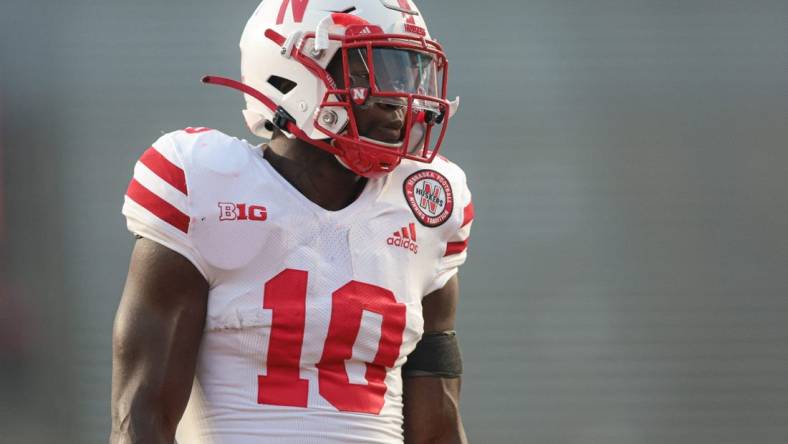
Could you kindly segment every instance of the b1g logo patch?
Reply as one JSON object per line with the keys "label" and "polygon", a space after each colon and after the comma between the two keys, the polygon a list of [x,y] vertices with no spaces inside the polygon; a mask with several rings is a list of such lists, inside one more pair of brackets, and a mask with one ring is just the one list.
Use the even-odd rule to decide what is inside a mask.
{"label": "b1g logo patch", "polygon": [[408,177],[403,184],[404,195],[413,213],[421,224],[428,227],[435,227],[445,223],[451,215],[453,208],[453,194],[449,181],[441,174],[432,170],[419,170]]}

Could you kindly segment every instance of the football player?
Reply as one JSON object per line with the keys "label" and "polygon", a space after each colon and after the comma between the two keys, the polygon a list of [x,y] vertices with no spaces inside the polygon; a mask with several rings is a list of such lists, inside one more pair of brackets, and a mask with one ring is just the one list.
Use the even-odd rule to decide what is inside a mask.
{"label": "football player", "polygon": [[448,64],[441,46],[431,39],[422,16],[410,0],[264,0],[250,18],[241,39],[242,80],[206,76],[205,82],[237,88],[246,95],[245,120],[253,133],[271,141],[259,147],[205,127],[188,128],[161,136],[138,160],[123,206],[129,230],[138,235],[113,329],[112,443],[179,444],[342,443],[466,443],[459,411],[461,360],[454,327],[458,291],[457,270],[464,260],[474,210],[462,169],[437,154],[458,100],[446,100]]}

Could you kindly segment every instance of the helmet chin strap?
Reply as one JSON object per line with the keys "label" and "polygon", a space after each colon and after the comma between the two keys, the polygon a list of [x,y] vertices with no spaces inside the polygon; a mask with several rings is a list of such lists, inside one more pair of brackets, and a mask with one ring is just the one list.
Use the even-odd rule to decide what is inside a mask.
{"label": "helmet chin strap", "polygon": [[[366,169],[368,170],[363,171],[358,168],[354,168],[350,165],[343,159],[341,154],[334,154],[334,157],[338,162],[341,166],[357,175],[364,177],[370,177],[367,175],[371,169],[371,168]],[[332,139],[330,143],[333,147],[337,139]],[[337,150],[341,153],[343,150],[339,149]]]}
{"label": "helmet chin strap", "polygon": [[354,172],[352,168],[345,163],[340,156],[335,154],[334,156],[338,163],[348,170],[352,172]]}

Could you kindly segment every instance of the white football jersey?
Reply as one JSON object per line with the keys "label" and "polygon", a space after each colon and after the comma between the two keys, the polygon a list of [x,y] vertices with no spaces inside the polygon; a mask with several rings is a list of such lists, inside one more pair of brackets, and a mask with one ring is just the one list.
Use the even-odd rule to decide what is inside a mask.
{"label": "white football jersey", "polygon": [[464,261],[474,207],[461,168],[439,157],[431,165],[404,160],[394,172],[382,178],[369,181],[354,203],[338,211],[327,211],[305,198],[264,159],[261,148],[206,128],[189,128],[162,136],[137,162],[123,208],[129,230],[166,246],[188,258],[210,283],[207,318],[192,393],[177,434],[178,444],[345,443],[402,443],[402,382],[399,370],[423,334],[422,297],[443,286]]}

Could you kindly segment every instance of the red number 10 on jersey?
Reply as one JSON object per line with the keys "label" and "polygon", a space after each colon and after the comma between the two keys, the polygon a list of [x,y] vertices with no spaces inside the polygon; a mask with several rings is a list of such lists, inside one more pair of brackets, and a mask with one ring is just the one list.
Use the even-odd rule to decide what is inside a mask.
{"label": "red number 10 on jersey", "polygon": [[[351,281],[332,293],[331,316],[321,358],[317,365],[319,394],[340,411],[378,414],[383,407],[386,390],[385,379],[387,368],[393,367],[399,355],[406,319],[406,308],[404,304],[397,302],[392,292],[384,288],[357,281]],[[272,323],[267,358],[267,375],[258,375],[258,403],[262,404],[307,407],[309,381],[300,377],[300,362],[306,318],[307,271],[286,269],[265,283],[263,307],[272,310]],[[361,328],[362,315],[364,310],[379,314],[382,318],[380,337],[377,353],[372,361],[366,363],[366,385],[350,383],[344,362],[352,358],[352,349]]]}

